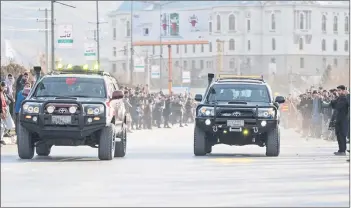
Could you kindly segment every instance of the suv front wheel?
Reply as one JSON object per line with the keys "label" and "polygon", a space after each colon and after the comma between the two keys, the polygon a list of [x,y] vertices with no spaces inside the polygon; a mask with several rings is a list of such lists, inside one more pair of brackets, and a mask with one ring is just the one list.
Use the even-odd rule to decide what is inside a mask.
{"label": "suv front wheel", "polygon": [[277,127],[272,130],[268,132],[267,136],[266,147],[266,156],[272,156],[274,157],[279,156],[280,152],[280,136],[279,127]]}
{"label": "suv front wheel", "polygon": [[113,158],[115,143],[115,135],[114,126],[112,125],[102,128],[99,141],[98,152],[98,156],[100,160],[112,160]]}
{"label": "suv front wheel", "polygon": [[202,156],[206,155],[206,154],[209,150],[207,145],[207,141],[206,140],[204,131],[203,131],[198,127],[195,124],[194,135],[194,155],[197,156]]}
{"label": "suv front wheel", "polygon": [[127,133],[126,128],[122,127],[122,131],[121,132],[117,137],[119,141],[116,141],[115,144],[115,148],[114,157],[124,157],[126,154],[127,137]]}
{"label": "suv front wheel", "polygon": [[21,159],[32,159],[34,156],[34,149],[35,147],[33,142],[31,133],[25,128],[20,124],[19,123],[18,129],[17,144],[18,150],[18,154]]}

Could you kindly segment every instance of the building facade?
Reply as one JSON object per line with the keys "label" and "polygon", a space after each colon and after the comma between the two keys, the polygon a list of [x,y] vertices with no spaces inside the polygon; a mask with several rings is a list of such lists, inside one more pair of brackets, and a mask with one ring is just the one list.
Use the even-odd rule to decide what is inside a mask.
{"label": "building facade", "polygon": [[[320,73],[329,65],[338,70],[349,70],[349,49],[350,45],[349,36],[350,29],[349,8],[349,2],[255,2],[224,2],[207,2],[203,4],[198,2],[168,2],[162,6],[152,3],[133,2],[133,11],[130,2],[123,3],[119,9],[109,14],[109,23],[111,28],[109,34],[109,47],[111,51],[109,58],[110,69],[112,73],[126,75],[125,79],[129,79],[131,42],[188,41],[207,40],[208,44],[172,46],[173,83],[181,82],[182,71],[190,71],[194,81],[208,72],[228,72],[238,74],[270,74],[285,75],[292,72],[309,75]],[[161,47],[156,44],[152,46],[133,46],[134,58],[144,58],[147,65],[160,65],[162,79],[168,79],[168,46]],[[135,77],[144,81],[147,73],[134,73]],[[130,19],[132,11],[134,19]]]}

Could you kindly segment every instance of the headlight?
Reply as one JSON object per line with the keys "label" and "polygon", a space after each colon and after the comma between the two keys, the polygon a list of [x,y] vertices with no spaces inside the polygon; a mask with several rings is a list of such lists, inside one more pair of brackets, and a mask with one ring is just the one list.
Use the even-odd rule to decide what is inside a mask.
{"label": "headlight", "polygon": [[204,107],[206,106],[202,107],[198,110],[198,115],[201,116],[214,116],[214,108],[212,107]]}
{"label": "headlight", "polygon": [[99,115],[104,113],[104,106],[100,104],[83,104],[83,109],[84,109],[86,114],[91,115]]}
{"label": "headlight", "polygon": [[46,110],[47,110],[47,112],[51,114],[52,113],[54,112],[55,108],[54,106],[48,106]]}
{"label": "headlight", "polygon": [[27,113],[39,113],[40,109],[41,103],[38,103],[28,102],[22,105],[22,112]]}
{"label": "headlight", "polygon": [[258,117],[265,118],[273,118],[275,117],[275,113],[274,109],[258,109]]}

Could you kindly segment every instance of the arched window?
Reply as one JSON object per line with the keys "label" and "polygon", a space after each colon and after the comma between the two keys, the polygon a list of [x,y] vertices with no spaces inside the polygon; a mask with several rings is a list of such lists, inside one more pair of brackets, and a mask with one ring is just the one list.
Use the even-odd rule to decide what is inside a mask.
{"label": "arched window", "polygon": [[230,70],[231,69],[235,69],[235,60],[233,57],[231,60],[230,58],[229,65]]}
{"label": "arched window", "polygon": [[345,26],[344,26],[345,28],[345,32],[348,33],[349,31],[349,18],[347,15],[345,18]]}
{"label": "arched window", "polygon": [[325,32],[326,30],[326,17],[324,14],[322,17],[322,31]]}
{"label": "arched window", "polygon": [[212,22],[209,22],[209,31],[211,34],[212,30]]}
{"label": "arched window", "polygon": [[273,51],[276,50],[276,42],[274,38],[272,40],[272,49]]}
{"label": "arched window", "polygon": [[324,38],[322,41],[322,51],[326,51],[326,42]]}
{"label": "arched window", "polygon": [[212,52],[212,43],[210,41],[209,46],[209,52]]}
{"label": "arched window", "polygon": [[221,19],[220,15],[217,15],[216,20],[217,20],[216,24],[217,22],[216,26],[217,24],[217,31],[220,31],[221,29]]}
{"label": "arched window", "polygon": [[128,38],[131,34],[130,35],[131,32],[130,23],[128,20],[126,23],[126,35]]}
{"label": "arched window", "polygon": [[187,53],[187,45],[184,45],[184,53]]}
{"label": "arched window", "polygon": [[204,52],[204,46],[205,45],[201,44],[201,52]]}
{"label": "arched window", "polygon": [[234,39],[230,39],[229,42],[229,50],[235,50],[235,43]]}
{"label": "arched window", "polygon": [[251,49],[251,42],[252,41],[248,40],[247,47],[248,51],[252,50]]}
{"label": "arched window", "polygon": [[299,50],[303,50],[304,46],[303,40],[301,37],[299,40]]}
{"label": "arched window", "polygon": [[276,25],[275,14],[271,14],[271,30],[275,30],[276,29]]}
{"label": "arched window", "polygon": [[345,40],[344,47],[345,52],[348,52],[349,50],[349,44],[348,40]]}
{"label": "arched window", "polygon": [[235,22],[235,18],[234,14],[230,14],[229,17],[229,29],[230,31],[234,31],[235,29],[235,25],[236,27]]}
{"label": "arched window", "polygon": [[338,20],[337,16],[334,16],[333,29],[334,32],[337,32],[338,30]]}
{"label": "arched window", "polygon": [[337,47],[338,49],[337,44],[337,40],[334,40],[333,45],[333,50],[336,51],[337,51]]}
{"label": "arched window", "polygon": [[300,13],[300,29],[304,29],[305,25],[304,24],[305,18],[303,13]]}
{"label": "arched window", "polygon": [[193,53],[196,53],[196,45],[194,43],[193,48]]}

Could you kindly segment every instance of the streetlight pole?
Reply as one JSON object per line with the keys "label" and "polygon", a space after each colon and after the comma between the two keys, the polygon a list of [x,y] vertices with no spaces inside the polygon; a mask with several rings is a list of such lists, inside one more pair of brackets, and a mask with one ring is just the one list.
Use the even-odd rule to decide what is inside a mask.
{"label": "streetlight pole", "polygon": [[133,40],[133,29],[132,31],[133,25],[133,16],[134,18],[133,10],[134,12],[133,5],[134,7],[133,2],[133,0],[131,2],[131,17],[130,26],[129,30],[130,28],[131,42],[131,51],[130,68],[130,85],[134,84],[133,83],[133,79],[134,65],[134,61],[133,54],[134,56]]}
{"label": "streetlight pole", "polygon": [[97,33],[96,37],[97,35],[97,64],[100,70],[100,44],[99,29],[99,23],[100,25],[99,18],[99,4],[97,0],[96,2],[96,17],[97,21],[96,26],[97,30],[96,35]]}

